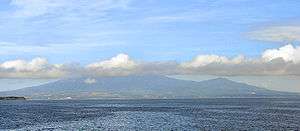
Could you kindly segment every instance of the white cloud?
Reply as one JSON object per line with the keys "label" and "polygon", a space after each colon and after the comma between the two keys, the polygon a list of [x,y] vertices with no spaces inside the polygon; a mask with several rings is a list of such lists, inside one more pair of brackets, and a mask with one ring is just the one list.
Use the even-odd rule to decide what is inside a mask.
{"label": "white cloud", "polygon": [[206,66],[210,64],[239,64],[245,60],[244,56],[238,56],[232,59],[227,58],[227,57],[215,55],[199,55],[191,61],[187,62],[181,64],[182,66],[187,68],[191,67],[194,68]]}
{"label": "white cloud", "polygon": [[131,69],[136,67],[137,65],[137,63],[130,59],[128,55],[124,54],[119,54],[116,56],[111,58],[111,59],[98,62],[94,63],[88,65],[87,68],[100,69],[119,69],[117,68],[124,69]]}
{"label": "white cloud", "polygon": [[271,49],[267,50],[263,53],[262,58],[268,61],[269,61],[280,58],[287,62],[291,62],[298,63],[300,62],[300,47],[295,47],[289,44],[290,45],[286,45],[278,49]]}
{"label": "white cloud", "polygon": [[88,78],[83,81],[87,84],[93,84],[97,82],[97,80],[92,78]]}
{"label": "white cloud", "polygon": [[23,78],[23,77],[28,78],[53,78],[60,77],[64,76],[66,72],[63,71],[62,65],[55,64],[53,65],[49,64],[47,60],[45,58],[41,58],[37,57],[39,58],[35,58],[30,61],[20,60],[13,60],[0,63],[0,77],[4,77]]}
{"label": "white cloud", "polygon": [[126,75],[132,74],[136,72],[138,66],[140,66],[136,62],[129,58],[129,56],[125,54],[119,54],[116,56],[111,58],[111,59],[93,63],[86,66],[86,70],[89,76],[90,75],[107,75],[111,76]]}
{"label": "white cloud", "polygon": [[24,60],[18,60],[8,61],[1,64],[0,67],[4,69],[12,69],[18,71],[36,71],[41,70],[47,68],[48,64],[48,61],[46,59],[42,58],[35,58],[28,62]]}
{"label": "white cloud", "polygon": [[268,41],[279,42],[285,42],[296,41],[300,41],[300,26],[296,25],[292,26],[273,26],[250,32],[249,35],[252,38],[258,40]]}

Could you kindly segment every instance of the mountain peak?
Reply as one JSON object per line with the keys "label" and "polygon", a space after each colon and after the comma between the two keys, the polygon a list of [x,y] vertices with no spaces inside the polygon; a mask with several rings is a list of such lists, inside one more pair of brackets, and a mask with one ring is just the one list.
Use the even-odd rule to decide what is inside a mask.
{"label": "mountain peak", "polygon": [[213,81],[226,82],[235,82],[233,81],[223,77],[218,77],[220,78],[217,78],[209,80],[209,81]]}

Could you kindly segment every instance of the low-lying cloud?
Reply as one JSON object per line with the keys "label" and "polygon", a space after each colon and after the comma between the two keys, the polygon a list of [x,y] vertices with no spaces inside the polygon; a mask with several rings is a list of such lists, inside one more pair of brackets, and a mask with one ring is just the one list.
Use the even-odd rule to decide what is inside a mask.
{"label": "low-lying cloud", "polygon": [[111,58],[111,59],[98,62],[87,65],[87,68],[104,70],[107,69],[132,69],[136,67],[137,65],[137,63],[131,59],[130,59],[128,55],[124,54],[119,54],[116,56]]}
{"label": "low-lying cloud", "polygon": [[285,46],[284,46],[278,49],[271,49],[267,50],[263,53],[262,58],[267,61],[271,61],[272,60],[281,58],[282,59],[286,62],[292,62],[296,64],[300,63],[300,47],[298,46],[299,47],[294,47],[291,45],[287,45]]}
{"label": "low-lying cloud", "polygon": [[113,75],[111,76],[120,75],[128,75],[133,73],[139,65],[127,55],[125,54],[118,54],[118,55],[108,60],[104,60],[99,62],[92,63],[84,67],[88,74],[93,75]]}
{"label": "low-lying cloud", "polygon": [[48,63],[47,59],[38,57],[31,60],[31,61],[20,60],[5,61],[7,62],[0,63],[0,77],[7,78],[53,78],[57,78],[66,75],[66,73],[68,72],[64,71],[64,65],[60,64],[52,64]]}
{"label": "low-lying cloud", "polygon": [[[5,78],[54,78],[78,76],[115,76],[137,74],[149,74],[172,75],[185,74],[208,75],[300,75],[300,46],[294,46],[289,44],[277,49],[269,49],[264,51],[260,57],[256,58],[248,58],[242,55],[231,58],[225,56],[211,55],[198,55],[192,60],[179,63],[175,61],[161,61],[155,62],[135,61],[126,54],[119,54],[116,56],[109,59],[92,63],[85,66],[80,66],[69,64],[51,64],[44,58],[35,58],[29,61],[23,60],[13,60],[0,63],[0,77]],[[90,83],[93,82],[89,80],[86,82]]]}

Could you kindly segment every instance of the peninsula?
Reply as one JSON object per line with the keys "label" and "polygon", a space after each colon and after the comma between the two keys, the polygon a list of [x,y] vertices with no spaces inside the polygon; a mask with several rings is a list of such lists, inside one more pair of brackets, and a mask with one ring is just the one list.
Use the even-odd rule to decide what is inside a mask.
{"label": "peninsula", "polygon": [[26,100],[26,98],[24,97],[8,96],[6,97],[0,97],[0,100]]}

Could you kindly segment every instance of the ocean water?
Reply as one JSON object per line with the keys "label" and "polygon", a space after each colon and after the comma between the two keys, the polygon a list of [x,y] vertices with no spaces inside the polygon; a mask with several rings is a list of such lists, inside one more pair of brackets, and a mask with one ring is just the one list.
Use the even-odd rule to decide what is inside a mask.
{"label": "ocean water", "polygon": [[53,101],[45,100],[11,101],[0,101],[0,130],[14,130],[19,131],[28,130],[37,130],[41,131],[48,130],[113,130],[161,130],[165,131],[172,130],[251,130],[300,130],[300,98],[272,98],[267,99],[259,98],[218,98],[214,99],[172,100],[51,100]]}

